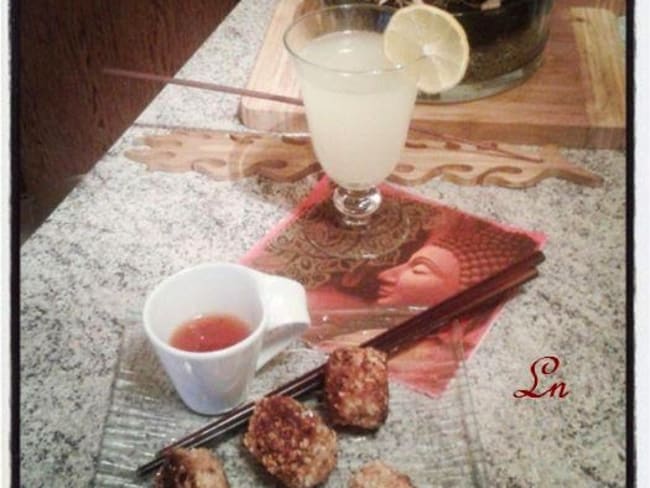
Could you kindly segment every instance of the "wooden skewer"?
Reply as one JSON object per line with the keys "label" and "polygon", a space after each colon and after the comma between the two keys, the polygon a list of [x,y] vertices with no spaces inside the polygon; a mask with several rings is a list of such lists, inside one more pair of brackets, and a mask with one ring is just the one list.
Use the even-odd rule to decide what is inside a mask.
{"label": "wooden skewer", "polygon": [[[169,77],[148,73],[115,68],[104,68],[103,72],[110,75],[177,85],[251,97],[299,106],[303,106],[303,100],[291,97],[213,83]],[[487,152],[493,151],[508,157],[534,162],[543,162],[542,158],[526,155],[503,149],[495,142],[487,141],[475,142],[467,139],[417,127],[412,127],[408,130],[414,133],[419,133],[446,142],[468,144]]]}
{"label": "wooden skewer", "polygon": [[301,99],[279,95],[276,95],[258,91],[205,82],[175,78],[153,74],[114,68],[104,68],[103,72],[110,75],[159,82],[209,90],[226,93],[236,94],[256,98],[260,98],[283,103],[295,105],[304,105]]}
{"label": "wooden skewer", "polygon": [[[543,261],[545,255],[540,251],[536,251],[498,273],[411,318],[403,323],[362,344],[363,347],[373,347],[385,351],[390,357],[405,347],[445,326],[452,320],[463,316],[479,307],[501,300],[515,289],[538,275],[535,266]],[[155,459],[137,468],[137,474],[142,476],[163,464],[165,451],[174,447],[196,447],[207,443],[245,424],[253,413],[255,402],[250,402],[234,410],[213,422],[164,448]],[[318,367],[270,392],[264,396],[284,395],[296,398],[319,389],[323,383],[324,365]]]}

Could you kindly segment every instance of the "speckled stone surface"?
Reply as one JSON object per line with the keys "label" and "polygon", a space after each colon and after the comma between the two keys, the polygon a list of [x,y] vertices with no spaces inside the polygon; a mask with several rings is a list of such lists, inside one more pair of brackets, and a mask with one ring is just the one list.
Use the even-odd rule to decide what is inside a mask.
{"label": "speckled stone surface", "polygon": [[[168,86],[21,249],[21,478],[23,487],[87,486],[92,484],[123,334],[141,309],[147,293],[160,279],[184,267],[207,260],[236,260],[308,193],[315,180],[311,177],[294,184],[276,184],[256,177],[234,182],[217,182],[196,173],[155,173],[123,156],[123,150],[134,146],[137,136],[171,127],[237,129],[237,97]],[[559,486],[625,486],[625,155],[619,151],[565,150],[567,158],[604,176],[605,185],[594,190],[551,178],[528,190],[464,187],[434,180],[410,190],[478,215],[547,234],[546,261],[537,280],[505,308],[496,325],[467,365],[492,486],[532,487]],[[253,64],[275,1],[243,0],[179,73],[181,77],[243,85]],[[566,398],[514,399],[513,391],[531,386],[529,367],[534,360],[547,354],[559,357],[562,365],[553,379],[565,382],[570,393]]]}

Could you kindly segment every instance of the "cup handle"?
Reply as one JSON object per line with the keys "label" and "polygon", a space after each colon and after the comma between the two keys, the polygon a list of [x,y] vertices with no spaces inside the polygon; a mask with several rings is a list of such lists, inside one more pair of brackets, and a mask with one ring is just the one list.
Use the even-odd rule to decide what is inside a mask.
{"label": "cup handle", "polygon": [[271,359],[288,346],[291,341],[302,334],[309,327],[310,319],[307,304],[306,292],[303,286],[298,282],[287,278],[260,273],[259,277],[261,292],[264,303],[267,323],[258,360],[255,369],[260,369]]}

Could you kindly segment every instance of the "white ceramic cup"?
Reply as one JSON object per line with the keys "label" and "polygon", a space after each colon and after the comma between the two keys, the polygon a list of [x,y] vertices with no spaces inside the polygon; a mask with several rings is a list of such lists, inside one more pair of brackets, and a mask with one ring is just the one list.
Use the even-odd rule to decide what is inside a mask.
{"label": "white ceramic cup", "polygon": [[[310,324],[305,291],[301,283],[285,278],[266,274],[240,265],[228,263],[208,263],[186,269],[163,280],[149,295],[144,306],[143,317],[144,329],[159,359],[182,400],[190,409],[202,414],[213,415],[237,406],[246,398],[248,387],[256,371],[289,344],[293,338],[300,335]],[[251,333],[243,340],[227,348],[209,352],[189,352],[172,347],[169,343],[172,332],[180,325],[196,317],[216,314],[234,315],[250,325]]]}

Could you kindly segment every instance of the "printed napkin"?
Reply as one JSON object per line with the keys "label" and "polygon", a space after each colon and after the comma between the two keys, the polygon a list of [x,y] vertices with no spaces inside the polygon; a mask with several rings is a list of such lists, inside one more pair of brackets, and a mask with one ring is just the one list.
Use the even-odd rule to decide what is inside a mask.
{"label": "printed napkin", "polygon": [[[266,272],[282,275],[300,282],[306,287],[312,323],[303,339],[312,346],[328,351],[342,345],[355,345],[365,341],[415,314],[484,279],[543,246],[545,235],[489,221],[414,195],[390,185],[382,185],[383,207],[370,233],[343,230],[335,224],[336,212],[331,201],[332,184],[323,177],[306,198],[247,253],[239,262]],[[503,304],[477,311],[470,317],[452,323],[392,358],[389,363],[390,378],[427,395],[436,395],[443,391],[463,360],[467,360],[488,333]],[[360,257],[352,251],[360,245],[371,250],[370,257]]]}

